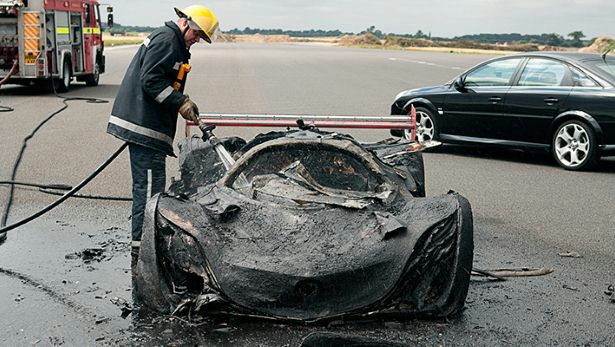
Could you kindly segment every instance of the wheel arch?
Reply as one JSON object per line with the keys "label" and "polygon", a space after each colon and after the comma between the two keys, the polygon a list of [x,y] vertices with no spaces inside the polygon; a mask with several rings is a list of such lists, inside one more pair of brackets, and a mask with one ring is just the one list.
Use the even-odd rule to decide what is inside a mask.
{"label": "wheel arch", "polygon": [[567,111],[560,114],[553,120],[550,126],[549,133],[549,142],[552,146],[552,140],[555,133],[560,125],[567,121],[572,120],[578,120],[583,122],[590,126],[594,132],[598,144],[602,144],[603,140],[603,132],[598,122],[592,116],[585,112],[577,110]]}
{"label": "wheel arch", "polygon": [[408,113],[410,113],[411,105],[414,105],[416,109],[416,107],[424,107],[428,109],[433,112],[435,118],[436,117],[438,113],[437,109],[433,103],[429,100],[425,98],[419,97],[416,98],[410,99],[402,108],[403,112]]}
{"label": "wheel arch", "polygon": [[73,76],[72,66],[73,68],[72,54],[69,50],[65,50],[61,52],[61,58],[59,66],[58,73],[59,76],[63,76],[64,63],[68,58],[68,63],[69,61],[71,67],[70,76]]}

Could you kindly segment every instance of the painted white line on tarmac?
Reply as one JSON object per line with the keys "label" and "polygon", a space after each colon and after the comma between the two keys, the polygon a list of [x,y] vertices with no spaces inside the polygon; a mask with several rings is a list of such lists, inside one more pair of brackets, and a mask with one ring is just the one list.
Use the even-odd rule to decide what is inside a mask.
{"label": "painted white line on tarmac", "polygon": [[418,64],[431,66],[438,67],[446,68],[454,70],[464,70],[463,68],[455,66],[449,66],[428,62],[415,60],[411,60],[402,58],[389,58],[390,61],[400,61]]}

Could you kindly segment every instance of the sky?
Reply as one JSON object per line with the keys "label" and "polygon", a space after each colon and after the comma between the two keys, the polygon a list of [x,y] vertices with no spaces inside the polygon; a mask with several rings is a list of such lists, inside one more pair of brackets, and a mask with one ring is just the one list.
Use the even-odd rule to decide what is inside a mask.
{"label": "sky", "polygon": [[206,0],[202,2],[187,1],[141,0],[98,0],[102,2],[113,5],[115,22],[124,25],[159,26],[167,20],[176,18],[172,7],[182,8],[194,4],[200,4],[209,7],[217,16],[222,31],[237,28],[242,29],[246,27],[266,29],[304,30],[314,29],[333,30],[339,29],[344,32],[360,32],[373,25],[384,33],[413,34],[420,30],[438,37],[450,37],[482,33],[515,33],[528,34],[557,33],[564,36],[571,32],[580,30],[589,38],[605,35],[615,37],[615,0],[432,0],[428,1],[406,0],[284,0]]}

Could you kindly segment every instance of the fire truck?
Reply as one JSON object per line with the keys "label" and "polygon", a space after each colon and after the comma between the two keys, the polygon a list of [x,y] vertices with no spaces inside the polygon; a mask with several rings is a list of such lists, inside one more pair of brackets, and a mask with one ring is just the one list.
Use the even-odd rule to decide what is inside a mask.
{"label": "fire truck", "polygon": [[0,79],[0,85],[4,83],[28,85],[45,84],[51,85],[50,80],[57,91],[67,92],[73,78],[90,86],[98,85],[100,74],[105,72],[104,46],[101,30],[100,6],[97,0],[0,0]]}

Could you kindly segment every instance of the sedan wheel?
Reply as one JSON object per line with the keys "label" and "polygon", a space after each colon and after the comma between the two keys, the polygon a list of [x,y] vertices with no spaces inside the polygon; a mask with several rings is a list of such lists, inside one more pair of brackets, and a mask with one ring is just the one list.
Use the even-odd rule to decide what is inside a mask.
{"label": "sedan wheel", "polygon": [[[433,115],[426,109],[419,106],[416,110],[416,120],[417,124],[416,135],[416,142],[421,143],[427,142],[433,140],[437,140],[437,131]],[[409,138],[409,132],[407,132],[406,137]]]}
{"label": "sedan wheel", "polygon": [[555,158],[559,165],[568,170],[579,170],[591,168],[596,164],[598,159],[597,152],[597,145],[594,133],[587,125],[577,120],[573,120],[565,123],[560,126],[556,132],[553,141],[553,153]]}

